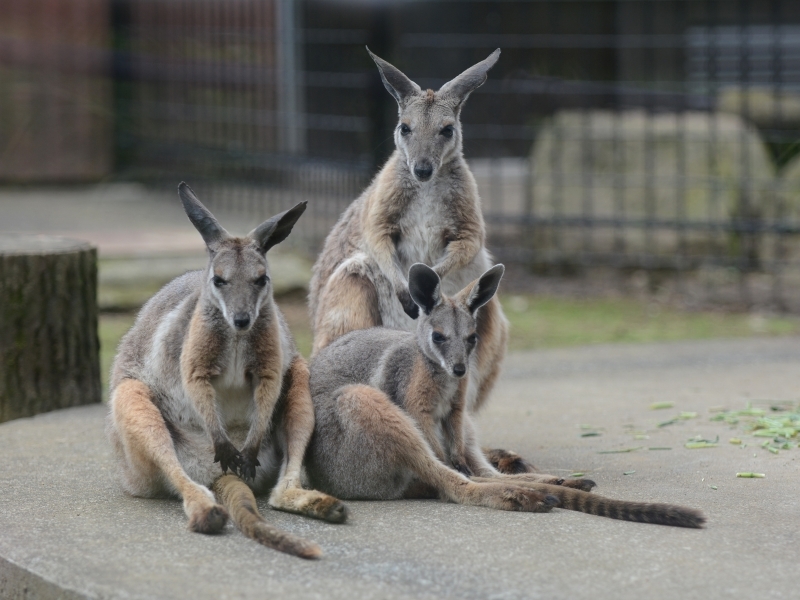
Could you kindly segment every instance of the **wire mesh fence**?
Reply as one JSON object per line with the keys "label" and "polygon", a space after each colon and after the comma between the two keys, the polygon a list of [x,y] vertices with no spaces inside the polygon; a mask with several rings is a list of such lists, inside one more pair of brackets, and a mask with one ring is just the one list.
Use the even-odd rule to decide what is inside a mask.
{"label": "wire mesh fence", "polygon": [[[479,184],[492,248],[503,259],[521,262],[541,273],[580,273],[601,269],[675,276],[686,291],[721,301],[800,311],[800,4],[786,0],[467,0],[345,2],[330,0],[116,0],[98,7],[98,0],[74,0],[72,10],[106,10],[109,31],[91,36],[61,34],[58,50],[48,60],[32,23],[54,3],[44,0],[16,3],[7,3],[0,43],[0,121],[0,151],[21,161],[20,143],[44,135],[19,125],[33,89],[44,101],[71,88],[57,84],[96,76],[106,68],[105,88],[74,104],[91,116],[73,119],[60,138],[84,139],[73,131],[83,126],[114,161],[76,173],[75,177],[102,176],[154,182],[192,181],[210,204],[259,217],[306,198],[310,207],[297,232],[315,250],[344,207],[359,194],[391,151],[396,110],[363,46],[394,63],[422,86],[434,89],[499,46],[504,52],[486,84],[471,96],[462,114],[465,152]],[[90,22],[76,18],[60,20],[76,31]],[[0,168],[5,180],[26,171]],[[57,73],[34,81],[31,74]]]}

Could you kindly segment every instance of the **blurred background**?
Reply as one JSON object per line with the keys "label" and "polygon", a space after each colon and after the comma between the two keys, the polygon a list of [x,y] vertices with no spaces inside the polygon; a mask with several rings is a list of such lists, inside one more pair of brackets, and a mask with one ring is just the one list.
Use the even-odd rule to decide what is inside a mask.
{"label": "blurred background", "polygon": [[479,183],[492,252],[510,266],[504,297],[518,348],[581,343],[798,332],[800,293],[800,2],[787,0],[0,0],[0,230],[55,233],[88,239],[100,247],[101,337],[107,355],[143,300],[174,274],[205,264],[201,241],[180,211],[175,188],[186,179],[229,229],[243,234],[264,218],[306,199],[310,209],[273,260],[281,300],[304,350],[310,337],[303,301],[310,265],[330,227],[392,152],[396,105],[383,86],[364,45],[433,90],[500,46],[503,54],[484,85],[471,96],[462,114],[465,154]]}

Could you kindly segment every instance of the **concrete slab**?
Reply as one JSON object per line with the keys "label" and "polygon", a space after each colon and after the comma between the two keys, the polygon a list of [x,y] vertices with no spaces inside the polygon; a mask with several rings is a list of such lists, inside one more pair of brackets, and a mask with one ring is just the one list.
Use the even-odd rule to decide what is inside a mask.
{"label": "concrete slab", "polygon": [[[760,441],[708,419],[710,407],[740,408],[749,400],[762,407],[778,401],[798,401],[800,338],[587,348],[511,355],[494,399],[479,421],[485,443],[514,449],[535,461],[543,470],[561,474],[582,470],[599,483],[598,493],[625,499],[682,503],[704,510],[709,520],[706,530],[685,530],[615,521],[559,510],[543,515],[508,513],[429,501],[351,502],[351,523],[335,526],[261,508],[270,520],[284,528],[318,541],[327,554],[321,561],[307,562],[260,547],[229,527],[223,535],[208,537],[188,533],[179,501],[135,499],[124,495],[117,485],[103,433],[104,406],[77,408],[0,425],[0,596],[15,598],[568,598],[572,599],[697,598],[788,598],[796,594],[800,509],[799,448],[772,454],[759,447]],[[717,448],[690,451],[682,445],[692,436],[721,437]],[[699,417],[659,428],[656,424],[681,411],[698,411]],[[760,471],[766,479],[736,479],[737,471]],[[745,449],[726,443],[730,435],[741,435],[749,445]],[[674,409],[653,412],[651,403],[675,401]],[[580,424],[589,424],[602,435],[582,438]],[[625,454],[597,454],[601,451],[639,446],[643,448]]]}

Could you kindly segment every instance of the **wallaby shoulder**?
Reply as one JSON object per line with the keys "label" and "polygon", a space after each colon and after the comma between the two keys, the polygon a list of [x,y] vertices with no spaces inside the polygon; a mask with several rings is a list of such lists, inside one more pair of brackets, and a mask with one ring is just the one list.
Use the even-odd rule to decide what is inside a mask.
{"label": "wallaby shoulder", "polygon": [[375,382],[385,363],[395,364],[399,367],[399,362],[405,362],[416,354],[416,347],[413,334],[403,331],[377,327],[368,329],[353,331],[339,338],[335,342],[318,353],[313,357],[310,366],[311,375],[310,384],[312,396],[334,390],[342,385],[357,383],[369,384]]}
{"label": "wallaby shoulder", "polygon": [[112,389],[117,386],[122,379],[129,378],[138,379],[145,375],[145,362],[148,354],[156,343],[164,343],[170,350],[170,356],[164,358],[178,364],[183,343],[193,314],[201,295],[204,273],[203,269],[185,273],[168,283],[143,305],[132,327],[121,339],[113,365],[110,384]]}

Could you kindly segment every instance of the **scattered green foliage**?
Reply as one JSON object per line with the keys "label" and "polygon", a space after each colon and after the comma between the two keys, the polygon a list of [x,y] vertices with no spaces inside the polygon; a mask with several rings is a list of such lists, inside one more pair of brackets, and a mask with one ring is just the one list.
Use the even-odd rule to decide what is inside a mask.
{"label": "scattered green foliage", "polygon": [[668,409],[674,407],[674,402],[668,401],[663,402],[657,402],[650,405],[650,410],[657,410]]}
{"label": "scattered green foliage", "polygon": [[[797,441],[800,430],[800,408],[789,404],[780,405],[772,404],[769,414],[765,409],[754,407],[749,402],[744,409],[731,411],[727,410],[716,413],[710,420],[717,422],[722,422],[741,429],[754,437],[769,438],[762,443],[761,447],[776,455],[780,450],[786,450],[799,447]],[[734,437],[729,440],[730,443],[743,445],[741,437]]]}
{"label": "scattered green foliage", "polygon": [[640,446],[638,447],[631,447],[622,449],[614,450],[606,450],[596,452],[599,454],[604,454],[627,453],[632,452],[643,448]]}

